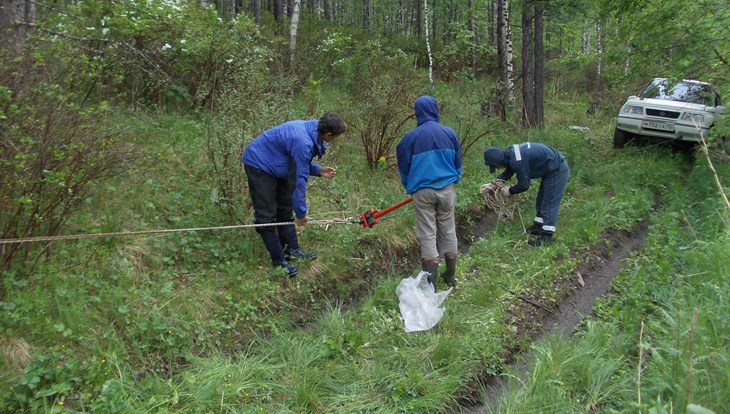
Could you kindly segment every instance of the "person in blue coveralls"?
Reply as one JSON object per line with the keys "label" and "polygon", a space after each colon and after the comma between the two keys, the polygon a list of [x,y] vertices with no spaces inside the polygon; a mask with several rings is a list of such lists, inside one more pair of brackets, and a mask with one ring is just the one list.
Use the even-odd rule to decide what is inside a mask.
{"label": "person in blue coveralls", "polygon": [[455,276],[457,252],[457,239],[455,225],[455,217],[456,193],[454,185],[459,183],[462,170],[462,148],[456,133],[453,129],[440,123],[440,117],[437,102],[432,96],[421,96],[415,100],[414,108],[417,121],[417,126],[403,136],[396,149],[397,160],[401,180],[406,192],[412,196],[416,221],[416,236],[420,245],[422,270],[429,273],[429,281],[436,289],[436,274],[438,273],[440,258],[445,259],[446,269],[442,276],[445,282],[453,288],[456,284]]}
{"label": "person in blue coveralls", "polygon": [[555,233],[560,205],[567,183],[571,171],[563,154],[548,145],[533,142],[512,145],[505,150],[495,147],[490,147],[485,150],[484,157],[485,165],[489,166],[491,174],[497,169],[505,169],[495,180],[509,180],[513,175],[517,175],[517,183],[512,186],[502,187],[501,191],[507,196],[522,193],[530,188],[531,179],[541,179],[536,199],[536,215],[532,225],[528,228],[528,232],[532,237],[527,241],[530,246],[536,247],[550,241]]}
{"label": "person in blue coveralls", "polygon": [[330,111],[318,119],[288,121],[263,132],[250,143],[243,152],[242,159],[248,182],[249,191],[254,210],[255,224],[278,223],[293,223],[289,225],[281,225],[256,227],[271,258],[273,266],[284,268],[291,278],[299,272],[290,262],[294,259],[304,259],[313,260],[318,256],[314,253],[301,251],[295,226],[303,226],[308,221],[306,196],[307,184],[310,176],[333,178],[337,175],[333,167],[324,167],[313,161],[315,156],[319,159],[323,156],[329,143],[347,130],[347,125],[341,116]]}

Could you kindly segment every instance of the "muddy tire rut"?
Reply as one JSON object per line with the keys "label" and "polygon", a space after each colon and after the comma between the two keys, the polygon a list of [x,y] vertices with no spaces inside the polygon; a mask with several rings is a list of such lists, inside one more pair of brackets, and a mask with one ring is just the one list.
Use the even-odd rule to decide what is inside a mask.
{"label": "muddy tire rut", "polygon": [[[625,266],[625,259],[642,248],[647,232],[647,227],[643,222],[630,231],[607,231],[602,238],[607,242],[594,246],[591,250],[576,257],[578,265],[571,276],[554,281],[553,290],[559,298],[557,303],[542,303],[539,293],[520,295],[519,300],[505,322],[516,326],[522,334],[523,342],[537,342],[556,332],[561,332],[568,336],[579,328],[582,318],[593,315],[593,308],[598,299],[610,293],[613,280]],[[502,394],[507,390],[507,377],[485,373],[474,381],[458,399],[460,407],[455,407],[454,412],[479,413],[487,413],[487,407],[496,408]],[[460,254],[467,253],[473,241],[486,235],[494,229],[498,221],[498,216],[494,211],[481,211],[481,218],[469,222],[468,226],[461,222]],[[509,372],[517,371],[521,377],[526,373],[531,363],[530,354],[524,349],[513,349],[506,355],[505,360]],[[486,401],[481,400],[484,395],[486,389]]]}

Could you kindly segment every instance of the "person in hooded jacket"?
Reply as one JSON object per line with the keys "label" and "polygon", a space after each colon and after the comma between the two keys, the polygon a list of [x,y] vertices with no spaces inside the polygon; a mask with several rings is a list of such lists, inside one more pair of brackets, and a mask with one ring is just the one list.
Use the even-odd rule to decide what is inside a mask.
{"label": "person in hooded jacket", "polygon": [[304,226],[308,220],[306,198],[307,184],[310,176],[334,178],[337,171],[331,167],[323,167],[313,160],[315,156],[321,158],[325,153],[328,144],[347,130],[347,125],[340,115],[330,112],[317,119],[288,121],[263,132],[250,143],[243,152],[242,159],[248,182],[249,191],[254,210],[255,224],[278,223],[293,223],[289,225],[265,226],[256,228],[271,258],[273,266],[284,268],[292,278],[299,272],[289,261],[293,259],[315,259],[317,254],[301,251],[295,226]]}
{"label": "person in hooded jacket", "polygon": [[456,284],[455,275],[457,251],[457,239],[455,225],[455,215],[456,193],[454,185],[459,183],[462,170],[462,148],[456,133],[453,129],[440,123],[440,117],[437,102],[432,96],[421,96],[415,100],[414,108],[418,126],[405,134],[397,146],[396,151],[399,173],[406,192],[412,196],[416,221],[416,236],[420,244],[421,254],[422,270],[430,274],[429,281],[436,289],[436,277],[439,267],[439,258],[445,258],[446,269],[442,276],[448,285],[454,287]]}
{"label": "person in hooded jacket", "polygon": [[512,145],[505,150],[495,147],[490,147],[485,150],[484,157],[485,165],[489,166],[491,174],[497,169],[505,169],[495,180],[508,180],[515,174],[518,182],[512,186],[501,188],[505,196],[518,194],[528,190],[532,179],[541,179],[536,199],[536,216],[532,224],[528,229],[528,233],[532,236],[528,242],[530,246],[536,247],[550,241],[556,229],[560,204],[571,172],[563,154],[548,145],[533,142]]}

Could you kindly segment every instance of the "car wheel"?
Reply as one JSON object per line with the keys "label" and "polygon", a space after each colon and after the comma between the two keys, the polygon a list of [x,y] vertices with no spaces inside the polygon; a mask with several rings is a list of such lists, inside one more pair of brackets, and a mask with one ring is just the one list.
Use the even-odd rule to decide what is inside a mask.
{"label": "car wheel", "polygon": [[628,134],[624,131],[617,128],[616,128],[614,133],[613,142],[613,147],[617,149],[623,148],[624,147],[626,143],[628,138],[627,136]]}

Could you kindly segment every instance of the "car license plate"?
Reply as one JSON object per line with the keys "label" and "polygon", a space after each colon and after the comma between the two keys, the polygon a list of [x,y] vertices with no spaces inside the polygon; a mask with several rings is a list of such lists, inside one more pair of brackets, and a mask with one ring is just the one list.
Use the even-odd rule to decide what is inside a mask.
{"label": "car license plate", "polygon": [[671,132],[674,131],[674,123],[661,122],[651,121],[642,121],[642,127],[645,128],[658,130],[669,131]]}

